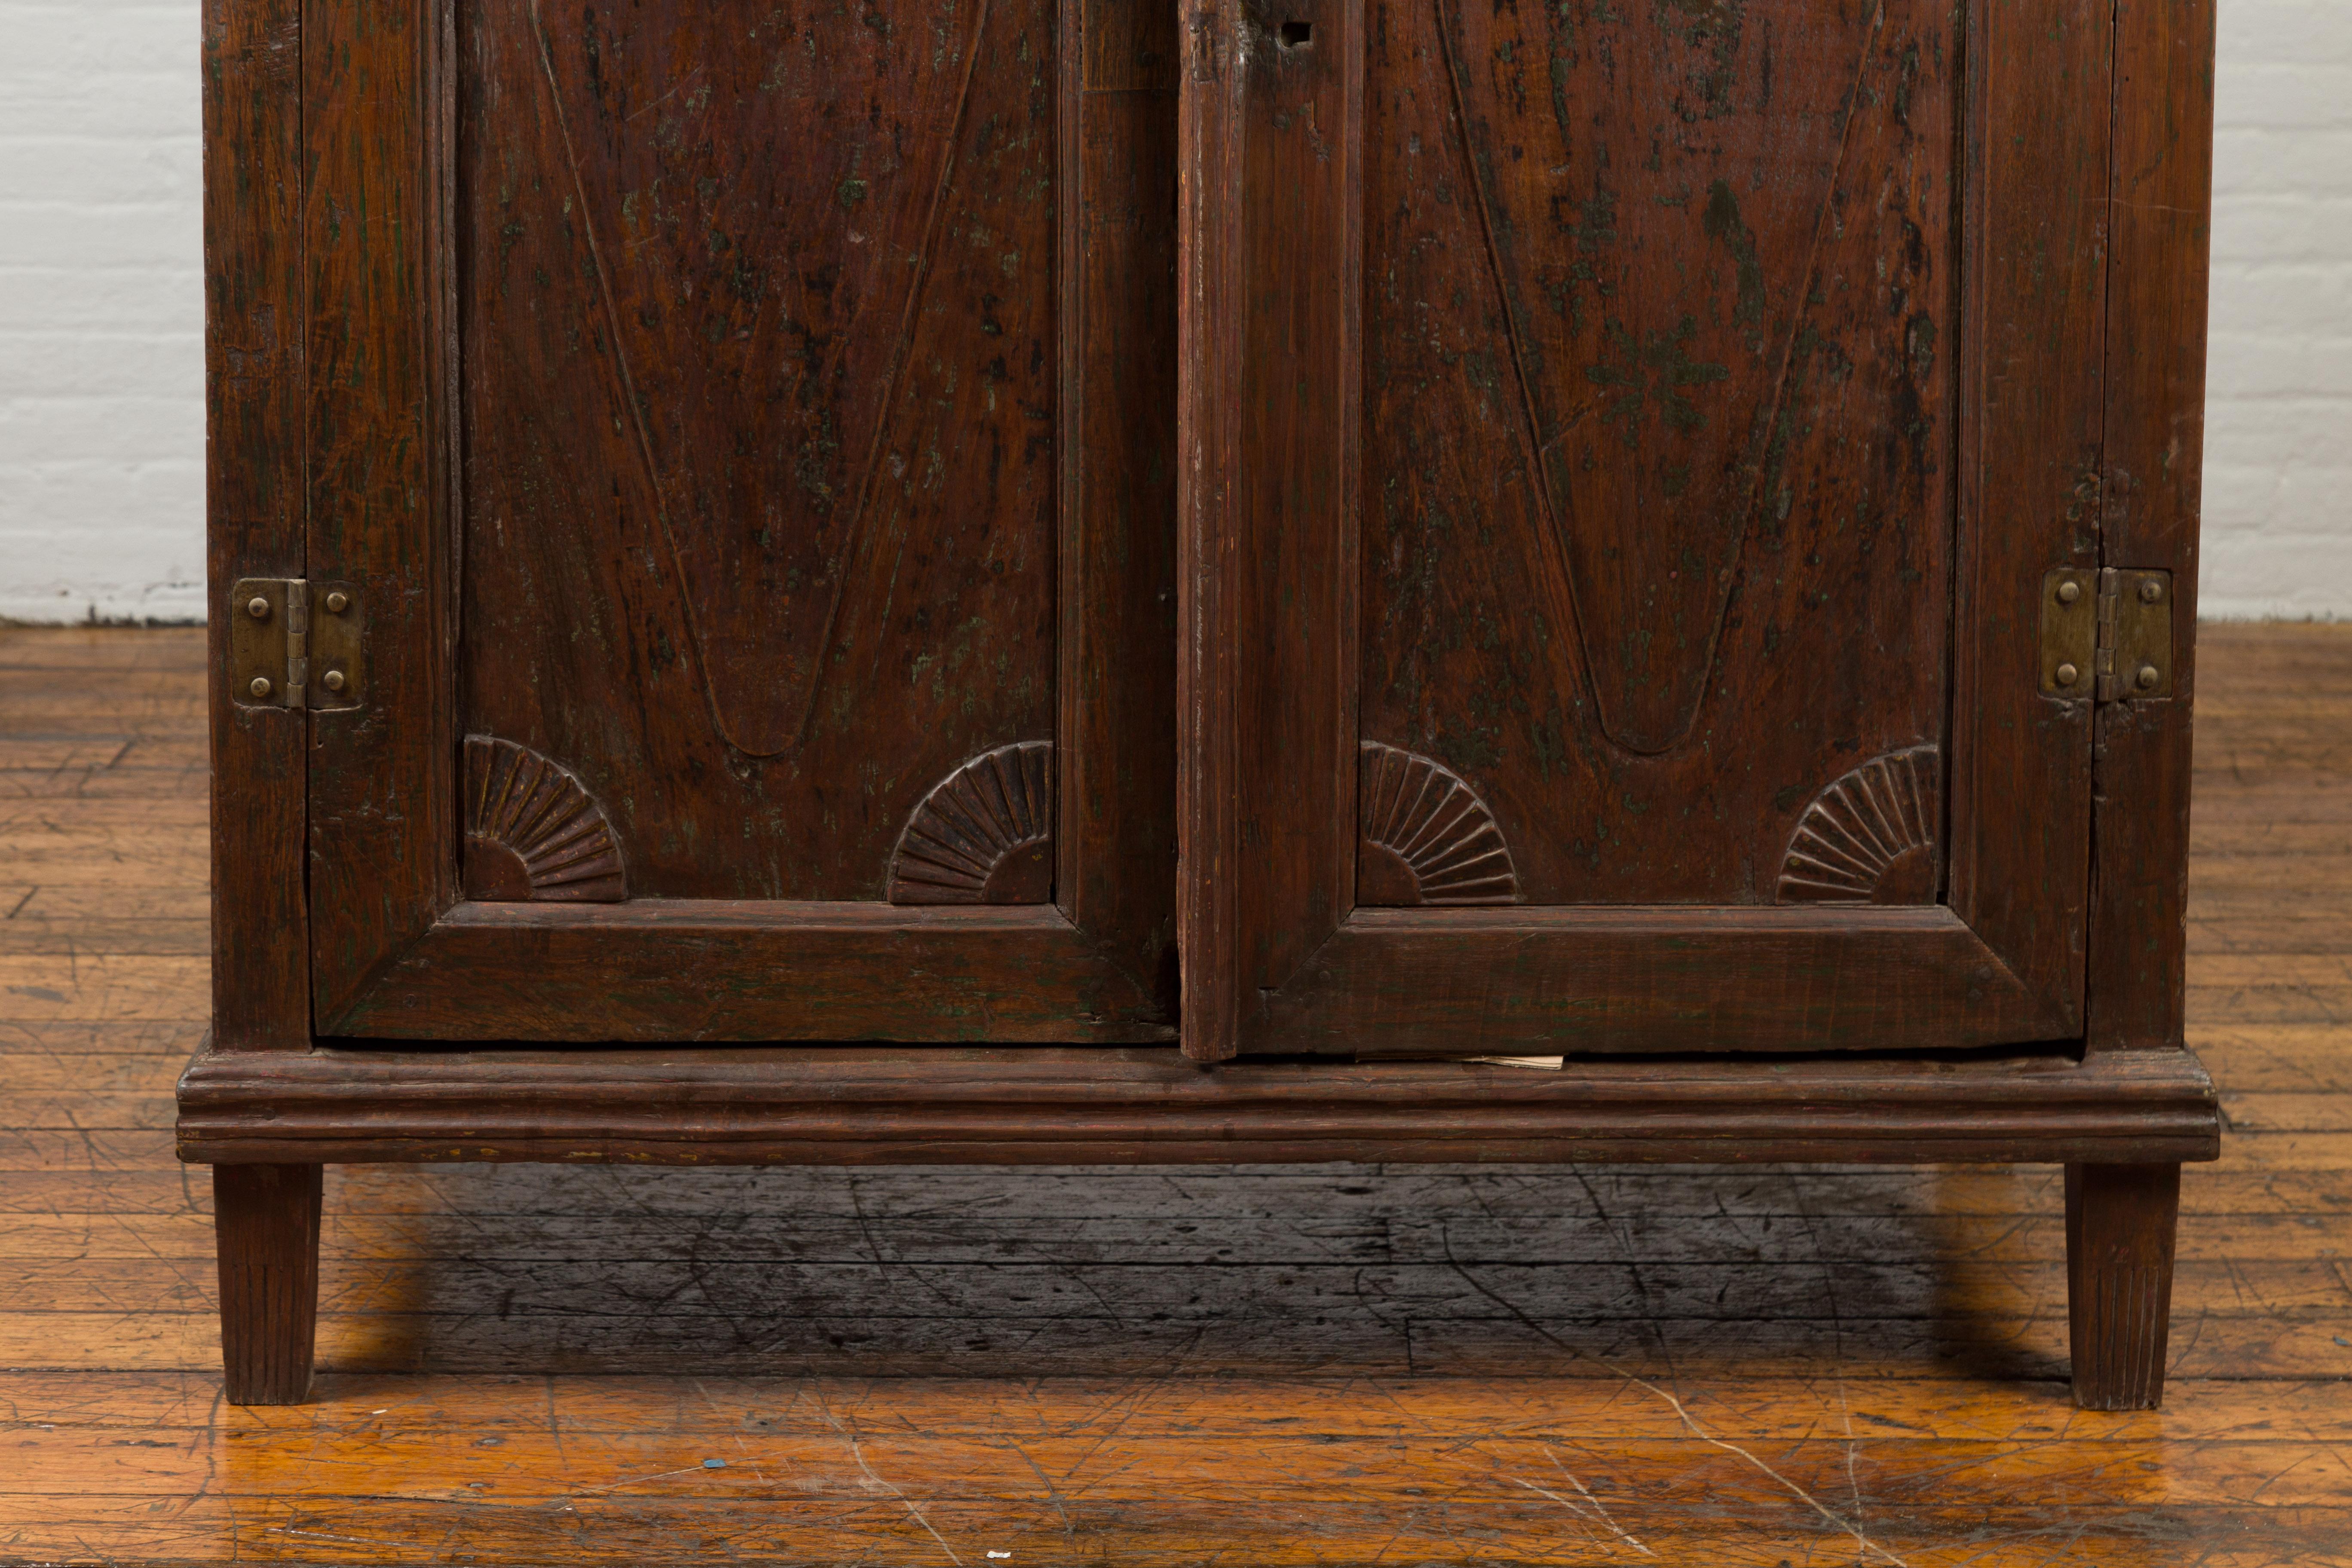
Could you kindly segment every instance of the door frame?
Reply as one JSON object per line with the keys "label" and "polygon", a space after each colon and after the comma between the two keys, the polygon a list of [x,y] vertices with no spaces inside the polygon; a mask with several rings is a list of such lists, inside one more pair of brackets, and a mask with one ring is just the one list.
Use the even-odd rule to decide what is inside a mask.
{"label": "door frame", "polygon": [[2060,0],[1968,7],[1958,146],[1961,361],[1945,902],[1918,908],[1527,907],[1472,911],[1357,908],[1358,407],[1360,402],[1364,0],[1296,0],[1285,13],[1314,26],[1318,50],[1281,49],[1243,0],[1192,0],[1185,15],[1181,338],[1181,879],[1178,896],[1184,1048],[1198,1059],[1296,1051],[1422,1055],[1464,1049],[1619,1051],[1972,1047],[2082,1037],[2091,860],[2093,702],[2040,694],[2038,615],[2045,573],[2099,566],[2114,17]]}
{"label": "door frame", "polygon": [[[1172,174],[1173,83],[1136,66],[1153,39],[1101,47],[1108,6],[1063,0],[1057,60],[1057,263],[1056,310],[1063,362],[1058,401],[1055,899],[1052,904],[964,908],[829,902],[640,900],[614,904],[467,902],[459,889],[462,733],[457,669],[463,479],[458,455],[457,9],[453,0],[288,0],[275,19],[250,0],[208,0],[268,60],[246,94],[207,98],[221,114],[261,117],[215,143],[268,146],[268,204],[215,172],[216,262],[277,289],[268,304],[292,342],[268,372],[269,441],[284,489],[253,538],[215,528],[215,584],[263,574],[357,584],[370,625],[365,706],[310,713],[236,709],[220,766],[268,826],[248,833],[226,817],[226,866],[263,837],[308,847],[293,866],[268,865],[238,906],[277,918],[270,941],[309,926],[256,1036],[496,1040],[895,1040],[1100,1043],[1173,1038],[1172,663],[1103,656],[1140,616],[1171,616],[1173,476],[1084,455],[1150,437],[1151,399],[1133,393],[1134,365],[1173,357],[1151,334],[1174,280],[1142,259],[1171,248],[1172,213],[1132,197],[1132,182]],[[1132,141],[1157,100],[1170,129],[1155,144]],[[254,921],[230,919],[227,942],[247,941]],[[216,289],[215,336],[236,300]],[[215,485],[238,477],[215,453]],[[262,269],[295,256],[291,277]]]}

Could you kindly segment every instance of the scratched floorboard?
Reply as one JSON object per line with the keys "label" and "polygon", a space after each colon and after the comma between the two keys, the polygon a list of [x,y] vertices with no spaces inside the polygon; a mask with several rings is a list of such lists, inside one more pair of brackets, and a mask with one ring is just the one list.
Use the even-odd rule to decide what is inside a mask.
{"label": "scratched floorboard", "polygon": [[206,1184],[171,1159],[170,1089],[206,1006],[200,633],[0,631],[0,1563],[228,1563],[1394,1564],[2296,1564],[2352,1563],[2352,630],[2218,626],[2205,631],[2192,897],[2191,1029],[2222,1086],[2231,1128],[2221,1163],[2188,1172],[2170,1401],[2161,1415],[2084,1415],[2066,1400],[2060,1192],[2049,1169],[658,1171],[474,1166],[330,1173],[319,1402],[303,1409],[234,1411],[219,1404]]}

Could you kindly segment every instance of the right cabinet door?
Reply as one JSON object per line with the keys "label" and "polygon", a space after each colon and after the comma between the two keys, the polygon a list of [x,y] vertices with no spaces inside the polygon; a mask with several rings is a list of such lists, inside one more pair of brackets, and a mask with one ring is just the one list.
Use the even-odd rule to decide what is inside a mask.
{"label": "right cabinet door", "polygon": [[2105,13],[2063,0],[1297,0],[1287,10],[1204,0],[1188,13],[1183,95],[1181,900],[1185,1044],[1194,1055],[1960,1047],[2081,1036],[2091,801],[2091,671],[2062,684],[2042,658],[2042,613],[2095,615],[2112,37]]}

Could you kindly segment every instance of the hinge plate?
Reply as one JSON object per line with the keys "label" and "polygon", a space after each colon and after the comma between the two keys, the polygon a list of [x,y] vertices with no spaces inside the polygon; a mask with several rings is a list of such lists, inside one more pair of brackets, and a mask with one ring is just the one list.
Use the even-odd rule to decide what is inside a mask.
{"label": "hinge plate", "polygon": [[2047,572],[2042,584],[2039,689],[2045,697],[2103,701],[2169,697],[2172,691],[2171,574],[2167,572],[2065,567]]}
{"label": "hinge plate", "polygon": [[2067,699],[2084,699],[2093,695],[2098,637],[2097,573],[2091,569],[2068,567],[2051,570],[2043,578],[2041,605],[2041,654],[2040,689],[2043,695]]}
{"label": "hinge plate", "polygon": [[241,579],[234,584],[225,613],[229,618],[230,686],[237,707],[335,710],[359,708],[364,699],[363,605],[357,586],[347,583],[312,583],[299,579]]}
{"label": "hinge plate", "polygon": [[2098,700],[2169,698],[2173,686],[2172,584],[2170,573],[2109,568],[2100,572]]}

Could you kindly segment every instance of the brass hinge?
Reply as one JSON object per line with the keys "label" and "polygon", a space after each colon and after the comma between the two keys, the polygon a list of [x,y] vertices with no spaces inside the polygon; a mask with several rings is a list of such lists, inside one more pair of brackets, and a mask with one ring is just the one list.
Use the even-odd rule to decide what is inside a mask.
{"label": "brass hinge", "polygon": [[2044,575],[2042,598],[2040,690],[2047,696],[2099,701],[2169,697],[2173,685],[2171,574],[2168,572],[2115,569],[2056,568]]}
{"label": "brass hinge", "polygon": [[300,579],[245,579],[235,583],[226,612],[230,619],[230,685],[237,706],[327,710],[359,708],[363,699],[362,606],[358,587],[347,583],[311,584]]}

